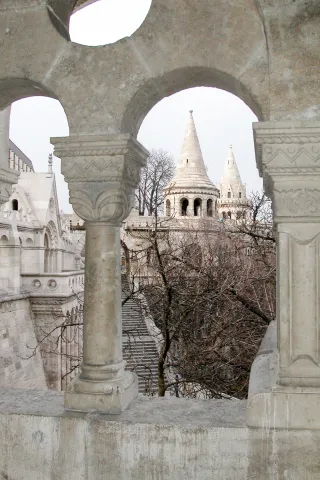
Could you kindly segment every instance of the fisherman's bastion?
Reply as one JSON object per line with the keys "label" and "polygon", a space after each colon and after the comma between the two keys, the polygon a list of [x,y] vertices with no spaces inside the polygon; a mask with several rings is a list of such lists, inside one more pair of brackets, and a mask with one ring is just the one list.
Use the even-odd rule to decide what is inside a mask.
{"label": "fisherman's bastion", "polygon": [[[0,359],[0,477],[4,480],[144,480],[191,479],[208,480],[320,480],[320,344],[319,340],[320,126],[320,8],[318,0],[153,0],[143,24],[130,36],[109,45],[90,47],[70,41],[69,20],[75,9],[92,4],[94,0],[1,0],[0,5],[0,101],[1,117],[0,140],[1,266]],[[251,369],[248,400],[225,399],[213,400],[147,397],[139,394],[136,372],[125,368],[122,333],[120,232],[132,209],[132,199],[149,152],[136,138],[145,116],[160,100],[182,90],[199,86],[220,88],[239,97],[258,118],[252,127],[257,167],[272,203],[277,253],[277,319],[270,324]],[[60,217],[54,179],[49,161],[46,173],[34,173],[31,161],[8,140],[8,108],[17,100],[38,95],[58,99],[66,114],[70,131],[68,136],[51,138],[55,156],[60,158],[73,210],[84,223],[85,245],[77,248],[69,222]],[[218,191],[202,167],[200,152],[194,143],[193,156],[181,153],[174,183],[169,188],[165,214],[176,212],[178,219],[216,215],[227,221],[240,215],[229,199],[246,200],[244,187],[237,178],[237,186]],[[79,295],[83,295],[83,360],[69,385],[52,385],[53,361],[42,362],[40,350],[28,364],[19,348],[37,330],[40,320],[58,308],[65,315],[76,315],[74,302]],[[185,184],[188,175],[202,177],[203,186]],[[234,156],[230,150],[227,158],[235,171]]]}

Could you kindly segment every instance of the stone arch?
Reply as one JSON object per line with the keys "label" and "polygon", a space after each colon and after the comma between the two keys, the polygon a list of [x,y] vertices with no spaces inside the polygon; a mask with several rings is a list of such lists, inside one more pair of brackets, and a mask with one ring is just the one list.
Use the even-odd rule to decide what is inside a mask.
{"label": "stone arch", "polygon": [[18,211],[19,209],[19,203],[17,199],[13,199],[11,203],[12,207],[13,212],[14,211]]}
{"label": "stone arch", "polygon": [[156,78],[149,79],[139,88],[128,103],[123,115],[121,127],[121,132],[126,133],[130,132],[136,137],[143,121],[148,112],[161,100],[165,97],[172,95],[186,89],[200,86],[205,87],[212,87],[221,89],[233,94],[240,98],[253,111],[260,121],[265,120],[267,116],[263,111],[263,108],[258,101],[241,81],[231,75],[211,67],[196,66],[176,69],[163,73]]}
{"label": "stone arch", "polygon": [[196,197],[198,198],[195,198],[193,203],[194,211],[194,216],[198,216],[198,217],[202,216],[202,199],[200,197]]}
{"label": "stone arch", "polygon": [[183,216],[187,216],[188,214],[189,201],[188,198],[184,197],[180,199],[180,215]]}
{"label": "stone arch", "polygon": [[9,241],[8,237],[6,235],[2,235],[0,238],[0,245],[7,245]]}
{"label": "stone arch", "polygon": [[213,215],[213,201],[211,198],[207,200],[207,216],[212,217]]}
{"label": "stone arch", "polygon": [[9,78],[0,80],[0,111],[16,101],[24,98],[36,96],[40,96],[49,97],[58,100],[60,99],[50,90],[46,87],[44,87],[41,83],[24,78]]}
{"label": "stone arch", "polygon": [[29,236],[26,240],[26,245],[29,246],[33,246],[34,242],[33,241]]}

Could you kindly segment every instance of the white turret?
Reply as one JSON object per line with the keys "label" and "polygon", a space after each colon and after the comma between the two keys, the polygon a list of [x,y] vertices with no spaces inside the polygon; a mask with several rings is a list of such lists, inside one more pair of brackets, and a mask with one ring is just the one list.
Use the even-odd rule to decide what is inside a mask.
{"label": "white turret", "polygon": [[175,174],[171,182],[164,190],[166,195],[165,206],[165,215],[197,217],[202,217],[213,216],[215,209],[218,196],[218,190],[208,177],[201,150],[197,134],[193,117],[193,112],[191,109],[184,140]]}
{"label": "white turret", "polygon": [[224,168],[224,173],[220,180],[219,188],[220,190],[220,196],[218,200],[218,211],[220,218],[228,219],[229,218],[236,219],[243,218],[246,214],[249,204],[246,195],[245,185],[242,183],[231,145],[230,145]]}

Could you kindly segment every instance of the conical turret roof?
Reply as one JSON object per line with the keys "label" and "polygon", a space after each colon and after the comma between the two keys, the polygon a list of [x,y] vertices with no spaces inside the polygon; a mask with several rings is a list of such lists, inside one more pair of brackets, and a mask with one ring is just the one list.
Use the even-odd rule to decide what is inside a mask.
{"label": "conical turret roof", "polygon": [[193,112],[191,109],[184,140],[179,158],[179,160],[174,177],[167,188],[174,185],[174,188],[184,187],[183,188],[193,187],[216,189],[216,188],[209,178],[207,174],[194,121],[193,116]]}
{"label": "conical turret roof", "polygon": [[231,191],[236,196],[238,196],[238,192],[242,192],[242,198],[244,198],[246,194],[245,192],[245,188],[242,182],[236,162],[232,147],[232,145],[230,145],[226,159],[223,175],[220,180],[220,190],[221,196],[226,195],[227,191]]}

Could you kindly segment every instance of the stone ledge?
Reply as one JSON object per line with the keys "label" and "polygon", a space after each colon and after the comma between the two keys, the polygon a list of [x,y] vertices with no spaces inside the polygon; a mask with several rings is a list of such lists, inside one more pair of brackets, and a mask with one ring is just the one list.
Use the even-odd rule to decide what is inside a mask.
{"label": "stone ledge", "polygon": [[46,391],[0,390],[0,478],[10,480],[219,480],[319,480],[320,462],[319,451],[320,431],[300,430],[249,429],[244,426],[244,413],[246,402],[233,400],[190,400],[171,398],[153,398],[139,397],[128,410],[118,415],[88,414],[65,412],[63,408],[63,393]]}
{"label": "stone ledge", "polygon": [[115,422],[172,425],[180,425],[194,427],[245,427],[245,419],[246,401],[234,400],[200,400],[178,399],[174,397],[148,397],[140,395],[134,400],[128,409],[117,415],[65,411],[63,404],[63,393],[49,390],[44,391],[36,390],[10,389],[0,389],[0,415],[28,415],[58,417],[93,418]]}

